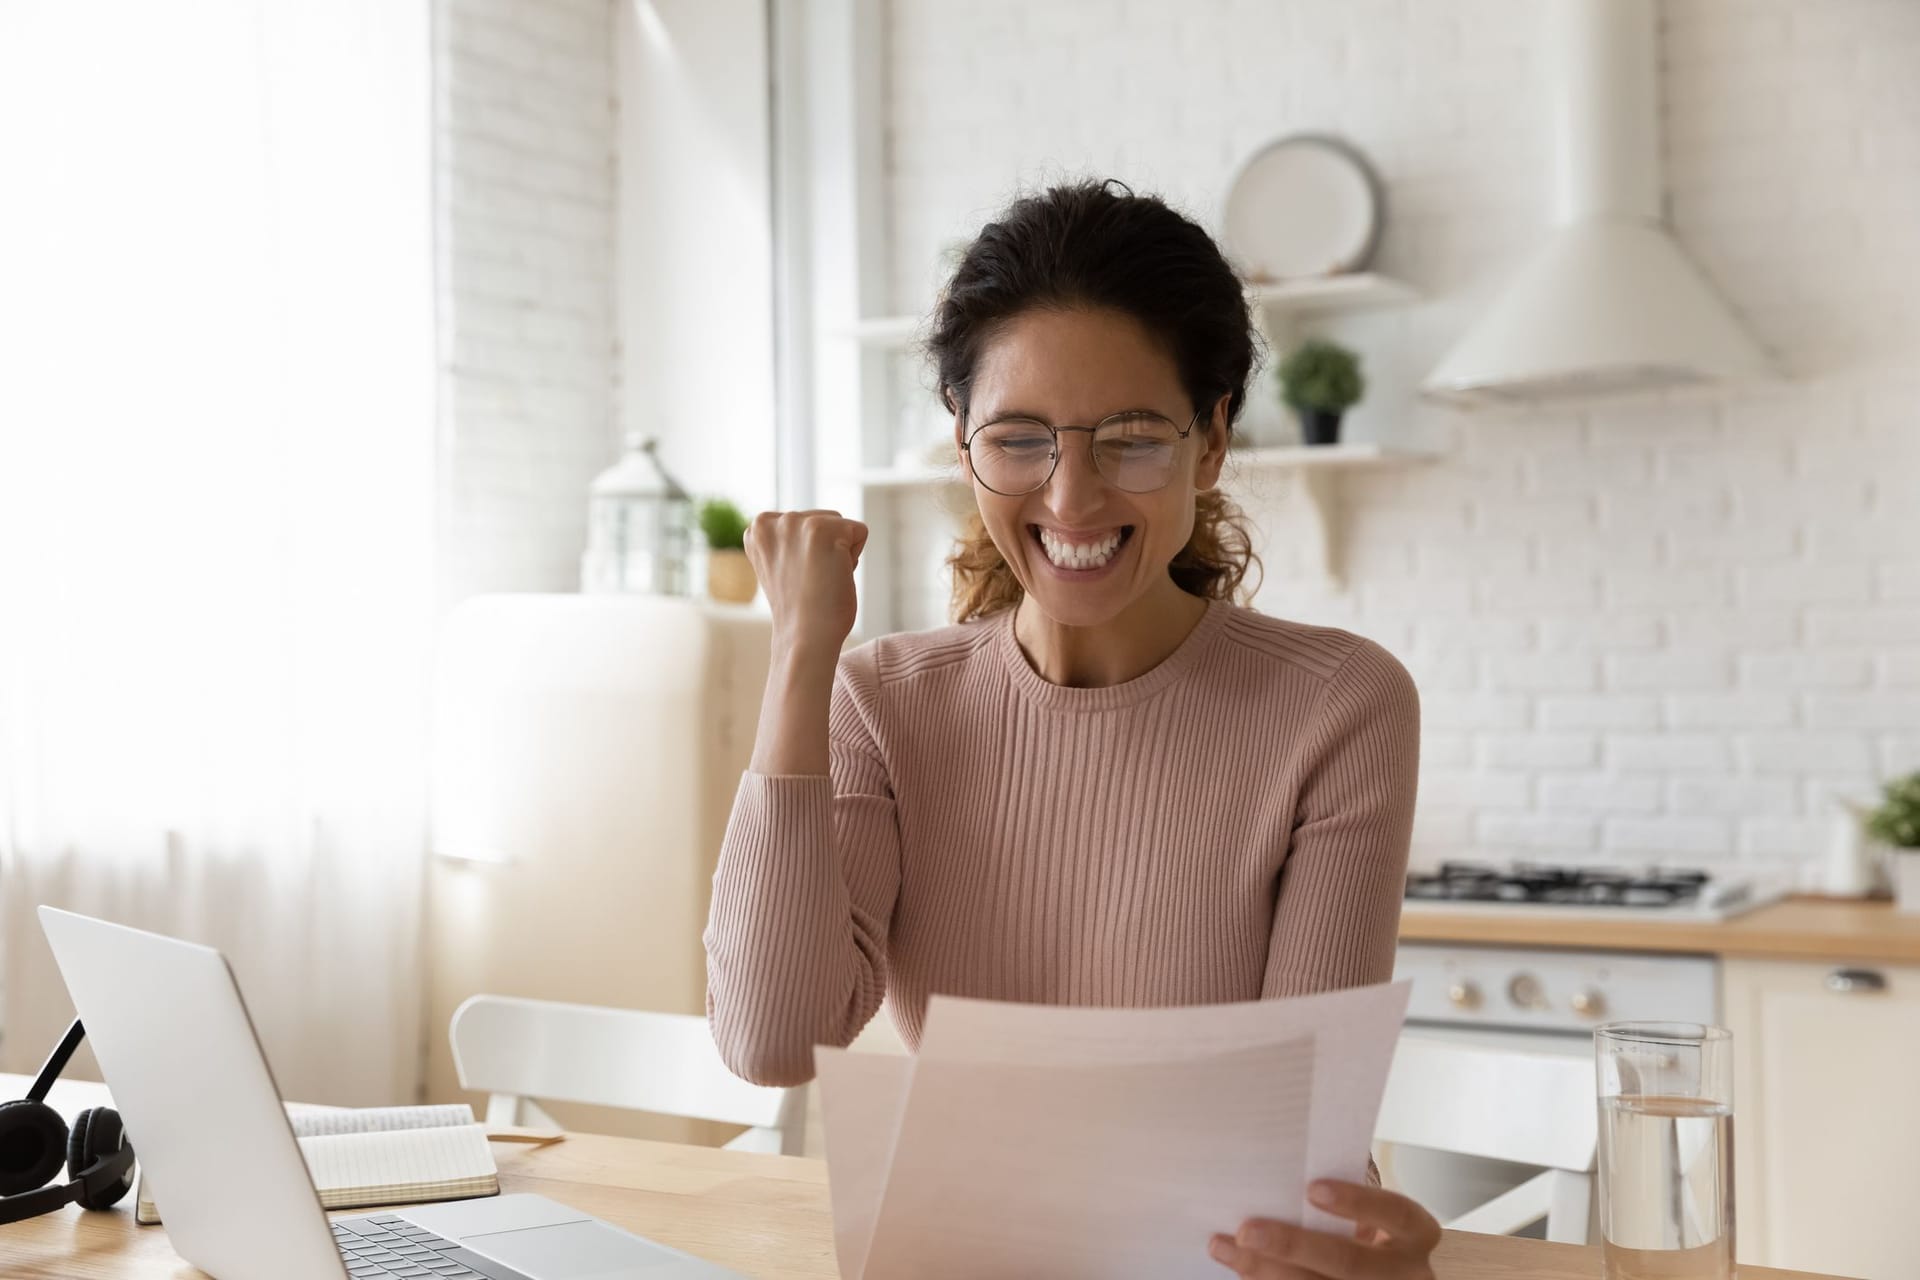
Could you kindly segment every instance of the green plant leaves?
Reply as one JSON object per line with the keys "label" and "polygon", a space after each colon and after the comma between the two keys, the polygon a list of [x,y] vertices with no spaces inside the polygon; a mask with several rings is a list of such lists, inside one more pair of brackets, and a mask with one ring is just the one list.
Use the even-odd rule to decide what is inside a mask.
{"label": "green plant leaves", "polygon": [[1920,848],[1920,773],[1915,773],[1884,785],[1884,803],[1866,818],[1866,830],[1874,838],[1899,848]]}
{"label": "green plant leaves", "polygon": [[1309,339],[1292,350],[1281,362],[1277,372],[1285,402],[1296,409],[1311,409],[1339,413],[1358,401],[1364,393],[1365,381],[1360,369],[1358,356],[1347,348],[1325,339]]}
{"label": "green plant leaves", "polygon": [[717,550],[744,548],[744,536],[749,520],[735,504],[725,499],[715,498],[706,501],[700,506],[697,517],[699,526],[710,548]]}

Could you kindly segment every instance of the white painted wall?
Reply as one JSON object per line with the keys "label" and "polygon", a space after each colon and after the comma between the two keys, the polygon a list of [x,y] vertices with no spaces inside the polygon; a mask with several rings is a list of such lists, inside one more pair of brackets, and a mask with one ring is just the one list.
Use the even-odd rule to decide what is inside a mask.
{"label": "white painted wall", "polygon": [[771,207],[766,16],[763,0],[618,0],[615,10],[620,150],[618,272],[622,340],[618,371],[624,425],[661,437],[664,462],[690,490],[731,497],[749,511],[773,504],[775,488]]}
{"label": "white painted wall", "polygon": [[587,485],[617,455],[627,430],[657,434],[668,467],[695,493],[729,495],[751,510],[774,503],[773,348],[766,17],[760,0],[441,0],[436,6],[436,113],[444,427],[443,603],[482,591],[576,590],[586,534]]}
{"label": "white painted wall", "polygon": [[615,456],[615,173],[613,11],[610,0],[438,0],[435,6],[436,239],[442,379],[442,471],[440,596],[444,606],[483,591],[564,591],[576,589],[585,534],[587,484]]}
{"label": "white painted wall", "polygon": [[[1677,234],[1794,377],[1765,393],[1468,417],[1409,405],[1357,419],[1357,433],[1445,447],[1439,465],[1348,482],[1348,590],[1326,596],[1301,579],[1291,545],[1302,531],[1281,484],[1250,487],[1269,573],[1259,608],[1373,635],[1405,660],[1423,688],[1426,730],[1416,861],[1466,853],[1679,863],[1796,861],[1822,848],[1835,792],[1870,796],[1876,776],[1920,767],[1920,88],[1920,6],[1900,0],[1668,0],[1662,11],[1665,164]],[[1353,329],[1389,406],[1401,406],[1386,381],[1422,372],[1548,222],[1551,185],[1543,8],[1529,0],[1192,0],[1181,4],[1102,0],[891,0],[887,10],[888,142],[894,309],[925,311],[941,244],[969,233],[1018,185],[1066,173],[1112,174],[1177,201],[1210,225],[1237,162],[1268,138],[1308,128],[1343,133],[1367,152],[1386,179],[1390,221],[1377,266],[1418,284],[1431,301]],[[944,584],[928,581],[918,621],[937,622]],[[929,512],[908,536],[937,543],[941,518]]]}

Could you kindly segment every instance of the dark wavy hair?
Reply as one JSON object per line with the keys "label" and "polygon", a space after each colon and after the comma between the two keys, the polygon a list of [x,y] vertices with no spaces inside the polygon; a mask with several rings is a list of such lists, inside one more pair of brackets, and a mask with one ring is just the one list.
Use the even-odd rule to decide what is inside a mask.
{"label": "dark wavy hair", "polygon": [[[946,408],[965,417],[978,362],[986,348],[1016,316],[1036,308],[1112,310],[1132,317],[1169,352],[1196,411],[1227,397],[1229,434],[1243,407],[1260,348],[1241,281],[1202,227],[1154,196],[1138,195],[1116,179],[1061,184],[1016,199],[972,240],[936,306],[926,347]],[[1245,517],[1226,495],[1213,490],[1196,494],[1194,532],[1170,565],[1170,575],[1182,589],[1198,597],[1234,599],[1256,559]],[[947,562],[953,573],[952,615],[956,622],[995,613],[1018,604],[1023,591],[975,511]]]}

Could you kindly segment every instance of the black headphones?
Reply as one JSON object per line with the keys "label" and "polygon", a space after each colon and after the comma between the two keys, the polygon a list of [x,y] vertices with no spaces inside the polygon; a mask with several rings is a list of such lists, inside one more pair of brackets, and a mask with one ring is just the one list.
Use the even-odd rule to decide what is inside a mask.
{"label": "black headphones", "polygon": [[[133,1185],[135,1152],[126,1142],[120,1115],[110,1108],[91,1108],[80,1113],[70,1133],[62,1117],[42,1100],[84,1037],[82,1023],[76,1020],[48,1059],[25,1099],[0,1104],[0,1225],[53,1211],[75,1201],[84,1209],[107,1209],[121,1199]],[[45,1185],[59,1170],[64,1159],[70,1180],[62,1185]]]}

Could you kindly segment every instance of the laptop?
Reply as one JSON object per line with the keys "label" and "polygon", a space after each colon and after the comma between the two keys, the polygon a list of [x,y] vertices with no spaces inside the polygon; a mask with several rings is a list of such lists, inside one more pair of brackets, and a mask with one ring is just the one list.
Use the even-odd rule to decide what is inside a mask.
{"label": "laptop", "polygon": [[43,906],[38,914],[127,1133],[158,1196],[170,1241],[181,1257],[219,1280],[594,1280],[639,1276],[652,1280],[740,1280],[737,1274],[536,1195],[510,1194],[330,1221],[322,1209],[239,989],[224,956],[215,949]]}

